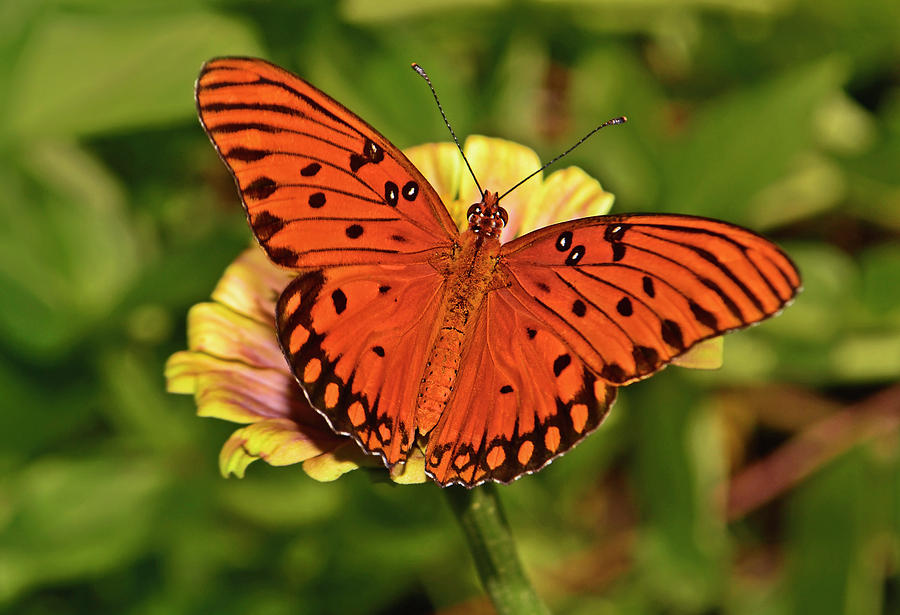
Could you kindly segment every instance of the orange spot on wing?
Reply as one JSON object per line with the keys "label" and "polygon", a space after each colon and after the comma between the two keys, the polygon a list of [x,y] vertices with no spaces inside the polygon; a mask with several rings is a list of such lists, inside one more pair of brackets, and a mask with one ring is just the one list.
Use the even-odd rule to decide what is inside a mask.
{"label": "orange spot on wing", "polygon": [[454,459],[453,466],[458,470],[464,467],[469,462],[470,456],[468,453],[461,453]]}
{"label": "orange spot on wing", "polygon": [[588,418],[588,407],[584,404],[574,404],[571,409],[570,414],[572,422],[573,428],[577,433],[581,433],[584,429]]}
{"label": "orange spot on wing", "polygon": [[534,449],[534,444],[529,440],[524,440],[520,446],[517,455],[517,459],[520,464],[524,466],[529,462],[533,453]]}
{"label": "orange spot on wing", "polygon": [[386,443],[390,441],[391,436],[391,432],[389,428],[388,428],[386,424],[381,424],[378,429],[378,434],[382,443]]}
{"label": "orange spot on wing", "polygon": [[548,450],[554,453],[557,451],[561,441],[560,433],[558,428],[554,426],[550,426],[547,430],[544,438],[545,444]]}
{"label": "orange spot on wing", "polygon": [[310,383],[316,381],[319,377],[321,373],[321,364],[320,360],[314,358],[305,366],[303,374],[303,382]]}
{"label": "orange spot on wing", "polygon": [[285,321],[288,317],[299,309],[301,301],[301,293],[296,291],[289,299],[281,313],[285,316]]}
{"label": "orange spot on wing", "polygon": [[309,337],[309,331],[305,328],[299,325],[291,332],[288,346],[292,352],[296,352],[305,344]]}
{"label": "orange spot on wing", "polygon": [[353,426],[357,427],[365,422],[366,419],[364,407],[360,401],[355,401],[348,409],[348,416]]}
{"label": "orange spot on wing", "polygon": [[327,408],[333,408],[337,404],[339,397],[339,388],[336,382],[332,382],[327,385],[325,390],[324,401]]}
{"label": "orange spot on wing", "polygon": [[486,459],[488,467],[493,470],[502,465],[506,457],[506,453],[501,445],[495,445],[488,453]]}
{"label": "orange spot on wing", "polygon": [[594,383],[594,395],[597,400],[601,402],[606,399],[607,388],[605,383],[602,379],[597,379]]}

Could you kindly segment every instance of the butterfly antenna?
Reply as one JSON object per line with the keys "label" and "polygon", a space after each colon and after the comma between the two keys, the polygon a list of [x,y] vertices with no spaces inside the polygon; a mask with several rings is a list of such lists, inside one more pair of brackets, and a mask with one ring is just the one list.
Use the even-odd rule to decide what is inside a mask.
{"label": "butterfly antenna", "polygon": [[563,153],[557,156],[520,181],[498,198],[498,202],[518,187],[539,173],[568,154],[580,145],[595,133],[601,129],[608,126],[613,125],[623,124],[627,122],[627,117],[621,116],[609,120],[596,127],[587,134]]}
{"label": "butterfly antenna", "polygon": [[474,173],[452,128],[447,118],[431,81],[424,69],[415,62],[410,65],[427,83],[432,93],[442,117],[456,145],[459,150],[466,165],[479,191],[480,196],[485,194],[479,183]]}

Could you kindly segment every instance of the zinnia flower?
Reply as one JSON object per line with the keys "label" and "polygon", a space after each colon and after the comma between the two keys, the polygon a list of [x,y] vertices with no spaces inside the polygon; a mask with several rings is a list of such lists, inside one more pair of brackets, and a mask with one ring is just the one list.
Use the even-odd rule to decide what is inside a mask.
{"label": "zinnia flower", "polygon": [[[295,273],[272,264],[258,244],[243,252],[227,269],[212,294],[212,301],[193,306],[188,315],[188,350],[172,354],[166,366],[167,389],[172,393],[193,394],[200,414],[246,425],[235,431],[222,448],[219,459],[221,474],[243,476],[247,466],[258,458],[276,466],[302,463],[303,470],[315,480],[330,481],[357,467],[385,468],[376,457],[365,454],[350,438],[334,434],[319,413],[310,406],[283,357],[275,331],[275,303]],[[578,167],[568,167],[547,175],[539,174],[505,197],[502,204],[510,216],[501,240],[507,241],[538,228],[568,219],[607,214],[615,197]],[[480,197],[453,143],[416,146],[404,151],[441,197],[461,231],[466,229],[465,213]],[[465,143],[464,152],[483,188],[504,191],[540,166],[540,159],[531,149],[508,141],[472,135]],[[714,339],[675,361],[682,366],[716,368],[721,359],[721,338]],[[425,482],[424,457],[417,449],[405,464],[399,464],[390,471],[390,478],[397,483]]]}

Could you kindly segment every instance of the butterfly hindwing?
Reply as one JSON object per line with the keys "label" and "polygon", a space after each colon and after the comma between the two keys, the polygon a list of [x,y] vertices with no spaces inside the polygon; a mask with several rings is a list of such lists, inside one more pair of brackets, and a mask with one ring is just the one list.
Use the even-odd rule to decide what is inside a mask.
{"label": "butterfly hindwing", "polygon": [[432,342],[444,279],[428,264],[397,267],[357,266],[313,270],[299,275],[284,291],[278,303],[276,316],[279,339],[292,370],[316,409],[322,413],[337,432],[352,436],[368,452],[378,454],[389,464],[405,461],[414,440],[414,413],[419,384],[418,375],[424,370],[425,357]]}
{"label": "butterfly hindwing", "polygon": [[488,480],[507,483],[524,474],[536,471],[573,446],[597,427],[613,403],[617,389],[594,375],[585,365],[547,325],[529,313],[509,290],[497,290],[489,294],[462,355],[462,369],[442,418],[429,436],[426,454],[426,471],[441,485],[456,483],[470,487]]}
{"label": "butterfly hindwing", "polygon": [[252,230],[273,261],[282,266],[299,268],[360,263],[381,263],[449,244],[459,232],[431,185],[400,151],[364,121],[304,80],[264,60],[245,58],[218,58],[205,63],[196,84],[195,96],[202,125],[235,178]]}
{"label": "butterfly hindwing", "polygon": [[510,290],[531,313],[548,324],[598,376],[614,384],[625,384],[653,373],[700,341],[757,322],[778,312],[794,297],[800,285],[799,274],[790,259],[772,243],[748,230],[722,222],[697,217],[670,215],[624,215],[589,218],[543,228],[503,245],[502,254],[506,270],[513,282]]}

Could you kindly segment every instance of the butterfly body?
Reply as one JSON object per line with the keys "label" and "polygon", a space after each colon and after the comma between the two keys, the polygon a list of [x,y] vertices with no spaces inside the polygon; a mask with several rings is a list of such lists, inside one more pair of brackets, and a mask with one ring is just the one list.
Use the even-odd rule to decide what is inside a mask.
{"label": "butterfly body", "polygon": [[471,328],[482,308],[487,293],[492,289],[508,286],[502,271],[498,268],[501,244],[499,237],[507,216],[497,203],[497,193],[486,193],[483,201],[471,208],[469,228],[459,239],[443,263],[436,267],[445,279],[439,325],[422,380],[416,408],[416,423],[419,434],[427,435],[437,423],[452,392],[461,361],[465,341],[472,339]]}
{"label": "butterfly body", "polygon": [[346,434],[389,466],[406,462],[416,445],[424,451],[426,473],[441,485],[458,484],[470,487],[489,480],[505,483],[537,470],[576,444],[599,425],[615,399],[617,387],[650,376],[699,342],[777,314],[792,299],[801,284],[797,269],[777,246],[751,231],[724,222],[688,216],[647,214],[592,217],[548,226],[501,245],[499,236],[509,217],[490,191],[468,211],[468,228],[461,234],[435,190],[404,154],[364,121],[302,79],[261,59],[220,57],[204,64],[195,89],[201,123],[234,177],[254,235],[274,263],[298,272],[276,304],[276,331],[287,362],[308,399],[338,433]]}

